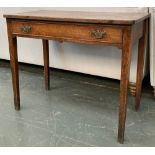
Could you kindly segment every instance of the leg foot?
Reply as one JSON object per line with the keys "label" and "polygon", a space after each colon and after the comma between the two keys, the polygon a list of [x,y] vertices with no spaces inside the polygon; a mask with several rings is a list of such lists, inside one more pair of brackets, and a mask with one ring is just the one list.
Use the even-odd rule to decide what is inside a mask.
{"label": "leg foot", "polygon": [[18,98],[14,98],[14,102],[15,110],[18,110],[16,111],[20,110],[20,99]]}
{"label": "leg foot", "polygon": [[118,139],[117,139],[120,144],[123,144],[124,142],[124,130],[123,132],[124,129],[119,128],[118,131],[119,131],[118,134]]}

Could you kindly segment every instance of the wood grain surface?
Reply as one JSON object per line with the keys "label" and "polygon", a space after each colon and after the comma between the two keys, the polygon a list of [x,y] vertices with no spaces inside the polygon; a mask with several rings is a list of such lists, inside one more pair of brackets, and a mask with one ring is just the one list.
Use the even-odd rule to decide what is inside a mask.
{"label": "wood grain surface", "polygon": [[89,12],[71,11],[63,11],[45,10],[40,10],[38,11],[26,12],[15,14],[7,14],[3,16],[7,18],[23,19],[42,20],[62,21],[69,22],[78,22],[91,23],[95,23],[112,24],[122,24],[129,25],[134,24],[138,22],[142,21],[149,16],[151,15],[147,13],[124,13],[100,12]]}

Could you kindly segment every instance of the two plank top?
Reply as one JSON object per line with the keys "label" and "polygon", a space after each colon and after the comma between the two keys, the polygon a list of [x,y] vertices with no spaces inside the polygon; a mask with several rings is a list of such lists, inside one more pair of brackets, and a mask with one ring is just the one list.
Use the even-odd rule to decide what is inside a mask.
{"label": "two plank top", "polygon": [[7,14],[3,16],[6,18],[20,19],[33,20],[52,21],[70,22],[91,23],[109,24],[116,24],[131,25],[139,22],[149,17],[151,15],[147,13],[121,13],[103,12],[94,12],[68,11],[44,10],[40,10],[38,11],[26,12],[15,14]]}

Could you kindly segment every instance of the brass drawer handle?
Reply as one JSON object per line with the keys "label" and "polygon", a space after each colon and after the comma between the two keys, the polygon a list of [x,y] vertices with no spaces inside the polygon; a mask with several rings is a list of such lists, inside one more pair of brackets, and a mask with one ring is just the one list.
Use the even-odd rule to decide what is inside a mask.
{"label": "brass drawer handle", "polygon": [[91,37],[92,37],[96,39],[101,39],[105,37],[106,33],[105,31],[96,30],[92,30],[91,33]]}
{"label": "brass drawer handle", "polygon": [[22,26],[21,29],[22,32],[25,33],[29,33],[31,31],[32,27],[30,26]]}

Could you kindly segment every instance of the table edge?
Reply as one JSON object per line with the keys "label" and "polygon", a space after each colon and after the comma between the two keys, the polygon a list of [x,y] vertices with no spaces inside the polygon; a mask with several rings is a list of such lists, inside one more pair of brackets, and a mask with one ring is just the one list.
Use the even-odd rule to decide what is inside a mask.
{"label": "table edge", "polygon": [[147,14],[143,17],[138,20],[127,20],[123,21],[119,20],[106,20],[90,19],[82,19],[66,18],[62,18],[46,17],[42,17],[30,16],[18,15],[14,15],[4,14],[3,17],[7,19],[11,19],[26,20],[44,21],[50,21],[61,22],[76,23],[83,23],[90,24],[88,23],[99,24],[106,24],[117,25],[115,24],[120,25],[132,25],[142,21],[150,17],[150,13]]}

